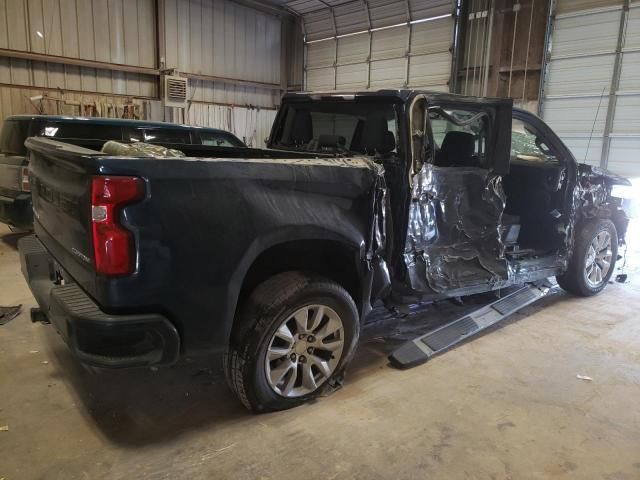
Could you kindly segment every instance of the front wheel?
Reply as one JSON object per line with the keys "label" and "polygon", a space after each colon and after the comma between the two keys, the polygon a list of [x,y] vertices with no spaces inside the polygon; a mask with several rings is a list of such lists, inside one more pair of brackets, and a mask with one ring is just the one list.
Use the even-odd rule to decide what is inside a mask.
{"label": "front wheel", "polygon": [[342,375],[353,353],[359,334],[359,324],[356,306],[347,292],[335,282],[297,272],[286,272],[270,278],[255,289],[241,310],[225,360],[225,367],[228,383],[246,407],[254,411],[270,411],[290,408],[315,398]]}
{"label": "front wheel", "polygon": [[609,219],[594,219],[583,224],[576,234],[573,253],[569,262],[568,269],[563,275],[557,276],[558,283],[565,291],[581,296],[591,296],[597,294],[605,288],[613,273],[617,257],[618,241],[617,232],[614,224]]}

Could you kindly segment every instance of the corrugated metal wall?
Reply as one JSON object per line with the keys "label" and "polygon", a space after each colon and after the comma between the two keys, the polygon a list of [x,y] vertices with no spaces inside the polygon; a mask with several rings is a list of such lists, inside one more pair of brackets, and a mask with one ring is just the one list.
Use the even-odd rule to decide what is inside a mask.
{"label": "corrugated metal wall", "polygon": [[[604,0],[598,3],[594,0],[568,1],[559,1],[551,42],[552,47],[544,89],[542,108],[543,116],[571,149],[578,160],[597,165],[605,166],[621,174],[639,177],[640,170],[640,2],[631,3],[627,12],[623,7],[623,1]],[[617,65],[619,72],[619,81],[615,82]]]}
{"label": "corrugated metal wall", "polygon": [[[238,107],[251,106],[274,109],[279,103],[282,88],[288,84],[300,90],[302,83],[302,46],[301,29],[290,18],[243,6],[227,0],[79,0],[0,0],[0,47],[4,52],[0,57],[0,115],[37,112],[27,98],[45,92],[51,98],[62,98],[58,90],[64,90],[66,100],[114,105],[126,103],[128,96],[152,101],[155,119],[159,111],[159,70],[175,68],[179,73],[197,77],[190,80],[192,106],[186,116],[189,121],[200,118],[204,125],[217,126],[210,115],[197,115],[211,103]],[[286,44],[287,53],[298,62],[283,67],[280,55],[285,47],[283,35],[292,39]],[[64,64],[66,59],[105,63],[106,68]],[[52,56],[45,61],[11,57],[11,52]],[[47,101],[46,113],[58,113],[61,102]],[[119,71],[120,66],[151,69],[143,73]],[[240,109],[235,124],[252,117]],[[260,123],[274,114],[260,113]],[[156,13],[156,5],[160,5],[163,11]],[[149,116],[151,109],[144,109],[144,115]],[[164,21],[158,27],[158,17]]]}
{"label": "corrugated metal wall", "polygon": [[456,4],[451,0],[370,0],[366,2],[350,2],[306,14],[303,16],[306,36],[306,90],[338,90],[392,88],[406,87],[448,91],[452,58],[450,50],[453,42],[454,19],[452,15]]}
{"label": "corrugated metal wall", "polygon": [[[154,0],[0,0],[0,48],[28,52],[136,66],[153,67],[156,59],[155,42]],[[156,78],[147,75],[0,57],[0,83],[25,86],[152,97],[158,95]]]}
{"label": "corrugated metal wall", "polygon": [[280,84],[281,23],[280,18],[224,0],[165,0],[166,68],[176,68],[182,73],[207,75],[265,83],[271,88],[247,87],[218,82],[197,80],[191,82],[193,100],[234,104],[249,104],[272,108],[279,98],[278,88]]}

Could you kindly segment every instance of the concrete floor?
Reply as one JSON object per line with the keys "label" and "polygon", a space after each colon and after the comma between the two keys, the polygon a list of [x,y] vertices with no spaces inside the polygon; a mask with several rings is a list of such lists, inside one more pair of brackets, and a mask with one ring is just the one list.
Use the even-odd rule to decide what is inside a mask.
{"label": "concrete floor", "polygon": [[[84,368],[71,357],[51,327],[31,324],[27,314],[34,301],[20,274],[14,236],[0,226],[0,305],[24,304],[23,314],[0,329],[0,426],[7,425],[9,431],[0,431],[0,479],[107,479],[165,478],[214,479],[303,478],[334,479],[524,479],[547,478],[603,479],[640,479],[640,283],[611,284],[603,294],[586,300],[557,293],[485,335],[410,371],[395,371],[386,364],[387,352],[422,326],[421,318],[439,322],[461,313],[448,302],[427,309],[401,321],[380,317],[367,329],[344,388],[314,404],[285,412],[255,416],[246,412],[228,390],[220,374],[201,361],[155,371],[101,371]],[[591,376],[592,382],[576,379],[577,374]]]}

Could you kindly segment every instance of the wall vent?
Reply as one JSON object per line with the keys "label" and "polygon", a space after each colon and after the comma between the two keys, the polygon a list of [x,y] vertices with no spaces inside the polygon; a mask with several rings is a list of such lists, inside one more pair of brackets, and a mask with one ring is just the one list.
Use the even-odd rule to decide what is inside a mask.
{"label": "wall vent", "polygon": [[172,76],[164,76],[164,103],[166,107],[176,107],[183,108],[187,107],[188,99],[188,79],[184,77]]}

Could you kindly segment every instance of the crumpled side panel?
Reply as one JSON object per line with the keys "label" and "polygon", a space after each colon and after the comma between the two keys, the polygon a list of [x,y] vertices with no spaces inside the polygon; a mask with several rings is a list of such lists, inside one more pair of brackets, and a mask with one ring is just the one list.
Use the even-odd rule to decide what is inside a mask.
{"label": "crumpled side panel", "polygon": [[500,231],[502,214],[506,203],[506,197],[502,187],[501,177],[481,168],[437,167],[427,164],[413,179],[412,201],[410,206],[408,233],[405,247],[404,258],[411,287],[416,290],[441,292],[483,284],[496,284],[508,278],[508,270]]}

